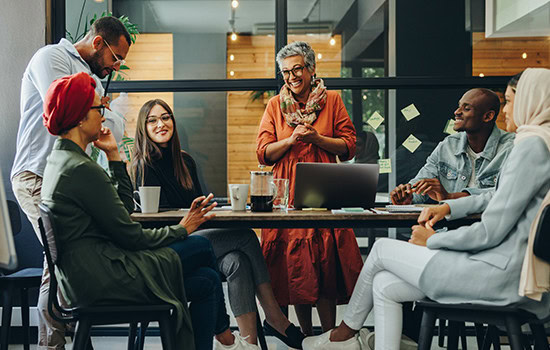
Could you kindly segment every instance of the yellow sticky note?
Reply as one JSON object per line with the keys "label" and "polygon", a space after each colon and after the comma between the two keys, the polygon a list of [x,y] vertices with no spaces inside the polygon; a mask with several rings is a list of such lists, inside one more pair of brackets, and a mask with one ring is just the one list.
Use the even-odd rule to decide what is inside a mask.
{"label": "yellow sticky note", "polygon": [[444,133],[451,135],[458,133],[454,130],[455,120],[453,119],[449,119],[445,126],[444,131]]}
{"label": "yellow sticky note", "polygon": [[412,104],[402,109],[401,112],[408,122],[409,121],[420,115],[420,113],[417,109],[414,104]]}
{"label": "yellow sticky note", "polygon": [[391,163],[391,159],[380,159],[378,160],[379,168],[379,172],[380,174],[387,173],[391,173],[392,171]]}
{"label": "yellow sticky note", "polygon": [[368,119],[367,123],[372,126],[375,130],[379,127],[384,120],[384,119],[378,112],[374,112],[372,116]]}
{"label": "yellow sticky note", "polygon": [[419,146],[420,146],[422,142],[417,138],[413,135],[412,134],[401,144],[406,148],[412,153],[414,153]]}

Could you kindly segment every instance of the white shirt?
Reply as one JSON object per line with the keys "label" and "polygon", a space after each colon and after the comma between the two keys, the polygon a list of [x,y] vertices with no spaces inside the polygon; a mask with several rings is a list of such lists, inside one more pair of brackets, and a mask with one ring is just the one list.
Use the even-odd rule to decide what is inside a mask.
{"label": "white shirt", "polygon": [[483,152],[477,153],[474,152],[469,145],[468,145],[466,150],[468,158],[469,158],[471,165],[472,170],[469,182],[467,186],[467,188],[478,187],[476,183],[475,163],[478,158],[480,158],[480,157]]}
{"label": "white shirt", "polygon": [[[80,72],[86,72],[96,80],[96,92],[102,97],[104,90],[98,77],[92,74],[89,66],[82,58],[74,46],[67,39],[62,39],[58,44],[45,46],[37,51],[31,59],[24,73],[22,80],[20,105],[21,117],[17,137],[16,154],[11,173],[11,178],[24,171],[29,171],[39,176],[43,176],[46,160],[52,149],[56,136],[50,135],[43,123],[43,101],[50,84],[56,79]],[[125,124],[123,118],[115,113],[105,110],[105,126],[109,127],[118,143],[122,140]]]}

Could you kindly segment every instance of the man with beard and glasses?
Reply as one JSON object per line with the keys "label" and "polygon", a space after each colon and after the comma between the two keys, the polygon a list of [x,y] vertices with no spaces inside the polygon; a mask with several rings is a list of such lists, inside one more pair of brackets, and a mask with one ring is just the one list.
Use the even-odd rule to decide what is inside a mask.
{"label": "man with beard and glasses", "polygon": [[[40,196],[46,160],[51,151],[56,137],[49,134],[43,123],[43,101],[50,84],[56,79],[80,72],[89,73],[96,81],[96,91],[99,96],[104,96],[104,90],[99,79],[103,78],[120,68],[123,64],[131,43],[130,35],[121,21],[113,17],[104,17],[95,21],[84,38],[73,45],[66,38],[54,45],[49,45],[38,50],[31,59],[24,73],[22,80],[20,105],[21,115],[17,137],[16,154],[11,173],[13,192],[22,209],[27,216],[40,240],[40,235],[38,225]],[[65,342],[64,335],[65,327],[51,318],[47,310],[47,301],[49,282],[49,273],[45,263],[38,303],[39,323],[39,334],[38,349],[63,349]],[[121,141],[124,130],[124,120],[120,115],[105,109],[105,124],[113,133],[117,142]],[[101,102],[106,105],[109,98],[105,97]]]}

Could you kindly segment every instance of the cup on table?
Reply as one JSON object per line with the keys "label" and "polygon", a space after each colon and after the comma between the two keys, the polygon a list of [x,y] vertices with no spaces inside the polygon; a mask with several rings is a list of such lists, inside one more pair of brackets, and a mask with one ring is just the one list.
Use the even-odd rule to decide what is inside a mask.
{"label": "cup on table", "polygon": [[273,179],[274,189],[275,187],[275,192],[273,200],[273,211],[288,211],[289,193],[289,179]]}
{"label": "cup on table", "polygon": [[140,186],[138,191],[134,191],[134,194],[137,193],[139,194],[139,199],[140,199],[139,203],[134,199],[136,206],[140,209],[142,213],[157,213],[159,208],[159,204],[161,188],[160,186]]}
{"label": "cup on table", "polygon": [[228,184],[231,203],[231,207],[232,211],[246,211],[246,204],[248,196],[249,186],[248,184]]}

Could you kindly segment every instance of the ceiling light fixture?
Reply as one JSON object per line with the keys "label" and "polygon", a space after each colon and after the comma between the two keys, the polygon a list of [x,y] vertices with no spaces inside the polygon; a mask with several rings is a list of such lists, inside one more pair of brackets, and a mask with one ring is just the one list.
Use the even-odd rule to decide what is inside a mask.
{"label": "ceiling light fixture", "polygon": [[231,39],[232,41],[236,41],[237,39],[237,35],[234,31],[231,35]]}
{"label": "ceiling light fixture", "polygon": [[239,1],[238,0],[235,0],[231,1],[231,4],[232,8],[236,9],[239,5]]}
{"label": "ceiling light fixture", "polygon": [[335,38],[333,37],[331,37],[330,42],[329,42],[331,46],[334,46],[336,42]]}

